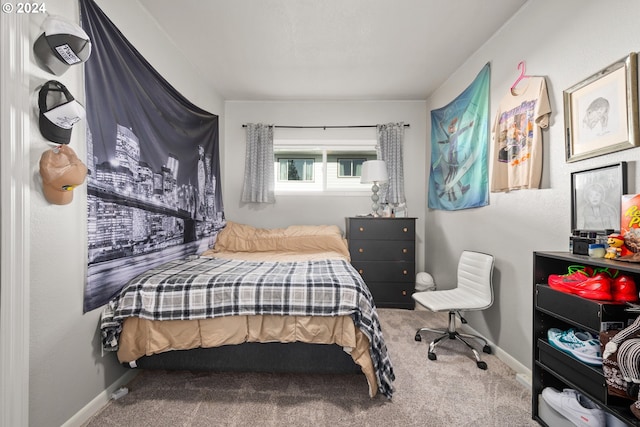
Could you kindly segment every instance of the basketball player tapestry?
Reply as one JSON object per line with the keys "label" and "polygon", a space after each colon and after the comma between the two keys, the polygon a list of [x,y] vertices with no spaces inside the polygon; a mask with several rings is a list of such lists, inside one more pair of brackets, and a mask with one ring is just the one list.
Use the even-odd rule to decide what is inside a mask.
{"label": "basketball player tapestry", "polygon": [[431,111],[431,159],[428,198],[428,207],[432,209],[447,210],[457,210],[484,206],[488,204],[489,191],[488,182],[488,153],[489,135],[488,122],[490,65],[487,63],[474,80],[461,94],[446,106]]}
{"label": "basketball player tapestry", "polygon": [[81,0],[81,25],[92,41],[91,60],[85,64],[87,126],[88,256],[88,270],[83,309],[87,312],[103,305],[131,279],[144,271],[171,260],[202,252],[213,244],[215,237],[224,224],[220,177],[218,134],[218,116],[203,110],[189,102],[158,73],[127,40],[92,0]]}

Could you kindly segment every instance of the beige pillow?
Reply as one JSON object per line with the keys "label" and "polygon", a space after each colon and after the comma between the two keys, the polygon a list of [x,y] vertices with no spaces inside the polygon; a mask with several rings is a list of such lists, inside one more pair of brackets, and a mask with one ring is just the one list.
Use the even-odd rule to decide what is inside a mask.
{"label": "beige pillow", "polygon": [[341,230],[336,225],[295,225],[284,228],[267,229],[259,228],[244,224],[227,221],[225,228],[219,232],[213,251],[222,252],[259,252],[276,251],[321,252],[334,251],[349,256],[348,247],[346,241],[342,236]]}

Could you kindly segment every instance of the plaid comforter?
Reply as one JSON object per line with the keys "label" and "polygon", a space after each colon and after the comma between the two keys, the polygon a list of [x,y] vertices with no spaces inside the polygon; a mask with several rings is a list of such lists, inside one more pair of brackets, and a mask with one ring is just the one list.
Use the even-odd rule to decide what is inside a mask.
{"label": "plaid comforter", "polygon": [[383,338],[377,312],[370,292],[359,274],[348,262],[341,260],[330,260],[295,262],[261,262],[200,257],[193,259],[172,261],[147,271],[130,281],[122,290],[118,296],[109,302],[102,313],[101,326],[103,349],[116,352],[123,319],[132,316],[153,320],[191,320],[233,315],[351,316],[356,326],[368,337],[371,344],[370,353],[378,381],[378,390],[390,399],[393,391],[392,383],[395,377]]}

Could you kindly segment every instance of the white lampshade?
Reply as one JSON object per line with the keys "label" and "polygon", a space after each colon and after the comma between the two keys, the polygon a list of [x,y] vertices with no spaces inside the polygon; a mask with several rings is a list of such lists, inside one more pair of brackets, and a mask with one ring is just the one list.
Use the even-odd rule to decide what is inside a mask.
{"label": "white lampshade", "polygon": [[379,160],[371,160],[365,162],[362,164],[361,183],[368,183],[375,182],[379,183],[388,181],[388,175],[385,161]]}

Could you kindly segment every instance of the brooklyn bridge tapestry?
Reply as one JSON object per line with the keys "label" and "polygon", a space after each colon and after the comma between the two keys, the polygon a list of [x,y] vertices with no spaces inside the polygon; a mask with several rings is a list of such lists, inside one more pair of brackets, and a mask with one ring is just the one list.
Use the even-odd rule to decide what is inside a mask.
{"label": "brooklyn bridge tapestry", "polygon": [[165,262],[201,252],[212,244],[218,231],[225,225],[220,182],[218,116],[203,110],[189,102],[156,71],[128,41],[92,0],[80,0],[82,26],[92,41],[92,53],[85,66],[87,126],[88,256],[88,271],[84,299],[84,313],[105,304],[130,279],[148,269]]}

